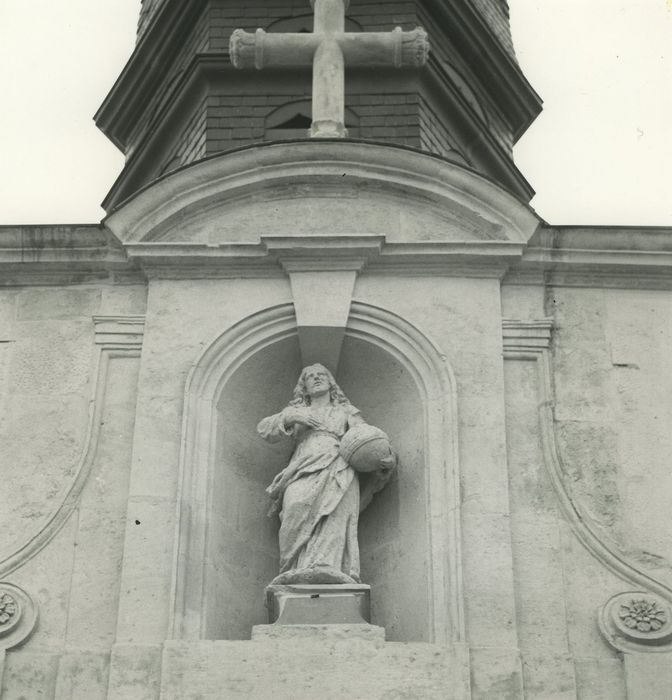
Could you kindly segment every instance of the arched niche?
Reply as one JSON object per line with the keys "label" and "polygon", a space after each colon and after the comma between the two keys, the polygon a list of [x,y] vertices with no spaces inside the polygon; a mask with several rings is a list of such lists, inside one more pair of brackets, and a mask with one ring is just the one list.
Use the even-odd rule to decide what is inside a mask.
{"label": "arched niche", "polygon": [[[255,435],[257,420],[285,406],[301,367],[293,306],[289,303],[256,314],[223,333],[202,355],[187,381],[177,547],[175,559],[172,636],[189,639],[248,639],[252,625],[264,623],[263,589],[277,571],[277,519],[266,519],[265,487],[287,462],[292,445],[267,445]],[[337,377],[347,395],[369,421],[388,431],[400,453],[400,471],[359,520],[363,580],[372,585],[373,622],[386,627],[389,640],[447,643],[464,639],[459,546],[459,513],[454,384],[446,362],[426,338],[397,316],[365,304],[353,301]]]}
{"label": "arched niche", "polygon": [[289,441],[271,445],[260,439],[256,432],[256,425],[263,416],[283,409],[290,397],[301,368],[298,338],[293,335],[255,352],[235,371],[223,387],[215,405],[217,428],[214,438],[216,447],[208,509],[208,534],[206,542],[204,621],[203,635],[207,639],[249,639],[251,625],[267,623],[263,600],[264,587],[278,574],[278,519],[267,517],[268,502],[264,491],[275,475],[288,463],[292,446]]}
{"label": "arched niche", "polygon": [[387,639],[391,641],[430,641],[428,566],[430,556],[427,535],[427,504],[425,496],[427,485],[427,469],[423,440],[423,413],[421,396],[408,370],[395,358],[379,346],[361,338],[346,336],[342,347],[338,376],[339,383],[352,403],[359,408],[367,422],[382,428],[392,439],[399,456],[399,468],[393,478],[360,516],[359,535],[362,581],[372,586],[372,622],[386,628]]}

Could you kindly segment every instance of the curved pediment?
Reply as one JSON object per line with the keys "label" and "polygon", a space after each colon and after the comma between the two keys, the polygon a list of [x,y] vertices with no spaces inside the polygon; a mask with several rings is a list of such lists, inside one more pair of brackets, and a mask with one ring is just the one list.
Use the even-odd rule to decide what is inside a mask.
{"label": "curved pediment", "polygon": [[540,223],[529,207],[483,176],[448,161],[406,148],[343,140],[310,140],[260,145],[212,157],[161,178],[125,202],[104,221],[122,243],[130,247],[139,244],[193,244],[212,248],[260,244],[265,237],[380,236],[386,244],[500,244],[524,246]]}

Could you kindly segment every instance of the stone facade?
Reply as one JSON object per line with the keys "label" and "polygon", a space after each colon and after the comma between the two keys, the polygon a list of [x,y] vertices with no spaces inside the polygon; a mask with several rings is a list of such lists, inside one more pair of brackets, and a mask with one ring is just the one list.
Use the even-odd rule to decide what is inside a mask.
{"label": "stone facade", "polygon": [[[365,658],[370,674],[415,697],[664,698],[669,694],[671,552],[665,526],[670,477],[664,459],[669,450],[670,230],[549,228],[499,187],[450,163],[384,146],[307,142],[250,149],[195,165],[150,187],[98,227],[0,228],[3,272],[1,355],[4,454],[13,467],[6,474],[0,626],[22,617],[27,641],[4,635],[3,697],[105,698],[213,697],[227,686],[231,697],[264,697],[302,697],[318,676],[326,697],[336,697]],[[263,588],[274,575],[276,523],[264,517],[264,486],[287,456],[254,440],[255,422],[288,397],[312,323],[303,311],[313,285],[330,283],[332,308],[350,308],[345,318],[327,314],[321,333],[343,330],[338,380],[369,420],[385,429],[399,446],[400,472],[361,522],[362,576],[372,587],[372,622],[385,628],[386,638],[331,637],[249,640],[253,626],[265,623]],[[279,643],[286,654],[281,676],[268,675],[268,658],[277,658]],[[403,206],[393,207],[385,191],[403,191]],[[332,167],[339,159],[348,163],[346,181]],[[335,283],[347,269],[355,286]],[[397,686],[390,668],[407,670]],[[362,685],[360,697],[378,697]],[[248,184],[232,197],[237,181]]]}
{"label": "stone facade", "polygon": [[[438,150],[451,136],[438,112],[422,118],[417,144],[362,139],[264,140],[221,153],[209,110],[218,105],[208,97],[192,104],[187,137],[165,145],[182,167],[147,179],[98,226],[0,226],[0,423],[5,483],[0,518],[0,696],[4,699],[145,700],[239,698],[386,698],[663,700],[672,696],[672,541],[669,522],[671,401],[672,229],[553,227],[539,220],[521,195],[505,188],[507,173],[480,172]],[[322,361],[369,422],[385,431],[399,453],[399,469],[360,518],[359,536],[366,601],[361,619],[269,624],[264,590],[278,571],[278,520],[266,517],[265,487],[288,460],[292,448],[266,444],[255,435],[258,421],[286,404],[302,365]],[[142,113],[131,132],[126,107],[110,101],[105,109],[112,134],[133,140],[145,128]],[[169,9],[144,2],[145,38]],[[369,107],[426,109],[422,100],[395,99]],[[265,105],[240,100],[240,109],[269,108]],[[131,187],[135,175],[127,170],[122,187]]]}

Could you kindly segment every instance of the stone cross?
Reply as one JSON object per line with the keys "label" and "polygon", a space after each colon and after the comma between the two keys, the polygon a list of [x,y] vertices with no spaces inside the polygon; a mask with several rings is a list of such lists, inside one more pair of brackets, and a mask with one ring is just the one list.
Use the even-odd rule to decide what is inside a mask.
{"label": "stone cross", "polygon": [[259,28],[254,34],[238,29],[233,32],[230,41],[230,56],[235,68],[254,68],[313,65],[313,96],[311,137],[347,137],[344,121],[344,68],[346,64],[352,66],[369,66],[418,67],[425,64],[430,49],[426,32],[420,28],[405,33],[398,27],[391,32],[377,33],[345,33],[345,14],[350,0],[310,0],[314,11],[314,33],[267,33]]}

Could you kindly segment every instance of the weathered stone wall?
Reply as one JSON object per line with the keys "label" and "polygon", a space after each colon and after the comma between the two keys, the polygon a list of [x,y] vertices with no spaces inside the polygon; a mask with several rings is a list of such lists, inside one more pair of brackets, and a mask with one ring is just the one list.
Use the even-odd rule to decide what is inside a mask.
{"label": "weathered stone wall", "polygon": [[17,287],[1,290],[0,385],[0,434],[4,485],[1,502],[0,577],[26,589],[39,606],[39,624],[26,648],[9,652],[0,669],[2,697],[105,698],[110,650],[115,639],[120,589],[120,571],[126,526],[126,513],[140,351],[110,353],[97,342],[93,316],[134,316],[144,313],[145,286],[116,286],[94,283],[78,285]]}
{"label": "weathered stone wall", "polygon": [[557,402],[556,417],[559,439],[566,470],[572,477],[572,491],[596,525],[630,557],[672,586],[672,522],[664,515],[669,508],[672,489],[672,473],[669,468],[669,456],[672,452],[672,403],[669,398],[672,394],[672,296],[669,291],[624,289],[551,289],[547,304],[557,320],[553,359]]}
{"label": "weathered stone wall", "polygon": [[[460,436],[464,458],[465,503],[475,502],[473,525],[466,507],[464,539],[470,634],[472,641],[473,697],[489,697],[500,691],[527,698],[561,697],[611,700],[628,697],[623,660],[605,644],[596,626],[596,610],[608,597],[629,588],[579,543],[558,502],[539,434],[539,373],[535,362],[506,360],[504,366],[511,560],[500,550],[503,568],[511,567],[514,582],[513,639],[494,654],[490,650],[497,630],[506,637],[507,622],[494,622],[505,601],[490,598],[482,586],[497,570],[492,551],[486,556],[481,548],[494,535],[484,532],[483,496],[468,485],[494,477],[486,457],[482,480],[469,464],[479,456],[476,446],[465,427]],[[610,540],[643,566],[669,582],[667,518],[669,434],[657,426],[669,423],[669,322],[672,297],[668,291],[556,288],[547,291],[544,311],[543,288],[505,289],[505,315],[510,317],[552,315],[555,327],[551,358],[555,388],[558,443],[570,490]],[[11,580],[35,594],[40,606],[40,626],[24,649],[9,652],[4,663],[3,697],[107,697],[110,650],[116,640],[118,605],[129,606],[128,592],[119,581],[126,517],[131,440],[138,379],[138,361],[129,357],[110,362],[96,455],[75,508],[48,545],[10,575]],[[143,312],[143,290],[138,288],[86,287],[10,289],[3,293],[2,383],[4,444],[12,463],[6,494],[22,494],[6,500],[3,544],[11,554],[56,509],[85,445],[94,349],[92,314]],[[151,435],[150,425],[169,427],[179,428],[181,387],[185,376],[177,356],[186,346],[172,343],[170,316],[182,316],[183,300],[194,294],[163,283],[151,316],[167,318],[160,334],[156,325],[145,353],[166,357],[165,372],[148,360],[141,385],[142,434]],[[425,298],[397,280],[389,289],[379,280],[362,278],[357,295],[380,301],[402,308],[405,299]],[[166,536],[157,513],[146,509],[158,494],[136,495],[130,524],[146,538]],[[147,465],[176,464],[177,451],[169,459],[158,433],[136,457]],[[433,282],[434,297],[423,305],[436,311],[445,299],[471,296]],[[142,633],[146,612],[126,610],[127,638]],[[188,314],[218,302],[212,282]],[[513,655],[520,649],[521,676],[511,675],[511,662],[502,655],[507,645]],[[468,359],[486,383],[496,390],[477,356]],[[466,421],[476,396],[464,396],[461,405]],[[229,291],[223,294],[229,308],[240,307]],[[474,390],[457,362],[458,376]],[[475,411],[492,410],[494,398]],[[234,650],[250,660],[248,647]],[[198,340],[184,359],[197,353]],[[177,411],[170,421],[166,408]],[[167,494],[166,507],[175,499]]]}
{"label": "weathered stone wall", "polygon": [[[598,609],[614,595],[642,587],[627,572],[638,571],[670,587],[671,580],[668,511],[672,480],[667,463],[670,450],[669,426],[672,383],[669,358],[672,293],[664,289],[635,289],[622,282],[613,286],[553,285],[546,288],[504,286],[504,314],[511,318],[551,318],[554,330],[548,359],[551,372],[546,390],[538,360],[506,360],[508,458],[512,516],[513,563],[516,581],[516,614],[527,697],[641,698],[648,671],[635,669],[631,655],[622,656],[607,644],[598,629]],[[552,400],[556,456],[545,443],[540,404]],[[663,698],[668,691],[666,674],[659,673],[653,696]]]}

